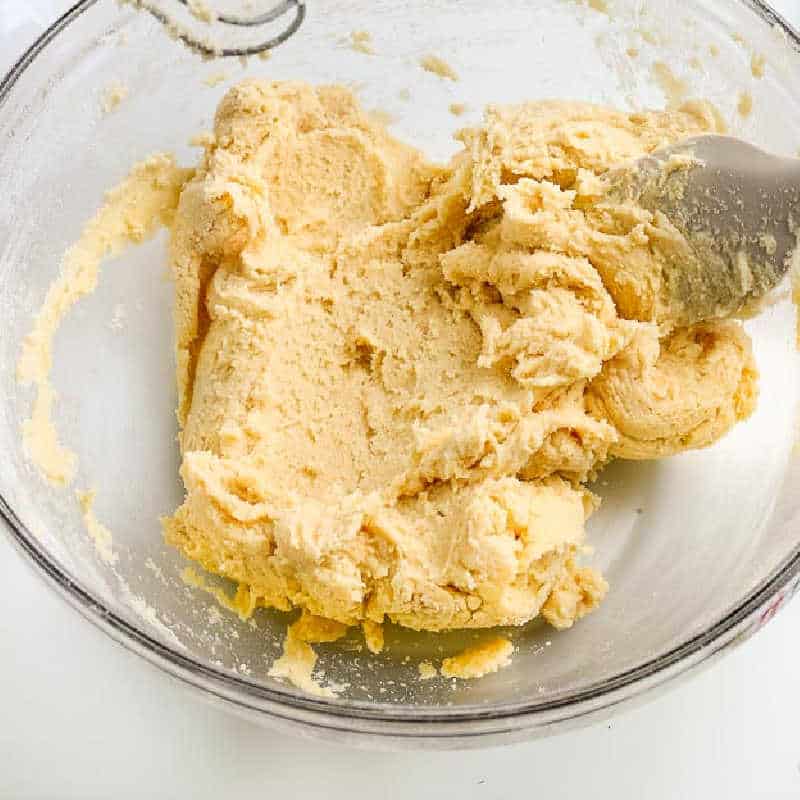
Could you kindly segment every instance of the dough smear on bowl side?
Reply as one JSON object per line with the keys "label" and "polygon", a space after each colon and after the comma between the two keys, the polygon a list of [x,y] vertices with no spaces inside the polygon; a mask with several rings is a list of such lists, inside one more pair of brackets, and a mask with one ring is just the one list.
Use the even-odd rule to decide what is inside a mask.
{"label": "dough smear on bowl side", "polygon": [[293,609],[350,626],[393,622],[422,631],[521,625],[539,615],[562,630],[595,608],[608,588],[601,575],[580,563],[586,521],[599,501],[583,485],[612,457],[652,459],[713,443],[754,409],[757,376],[747,336],[738,322],[709,318],[687,327],[664,316],[663,289],[675,259],[662,257],[678,234],[659,216],[629,205],[604,203],[597,193],[599,174],[668,143],[716,129],[714,109],[697,101],[663,112],[625,113],[593,105],[552,101],[488,108],[482,126],[460,132],[463,148],[446,167],[428,163],[421,153],[393,139],[343,87],[247,81],[227,92],[217,111],[214,131],[196,173],[184,186],[172,227],[171,253],[176,283],[176,334],[184,503],[163,523],[167,540],[208,570],[240,582],[257,605]]}
{"label": "dough smear on bowl side", "polygon": [[27,454],[43,475],[52,485],[63,486],[70,484],[77,469],[77,456],[61,442],[52,417],[52,410],[56,396],[51,380],[53,339],[62,321],[73,305],[96,289],[102,261],[120,254],[128,247],[145,241],[164,225],[170,225],[182,188],[193,172],[177,166],[172,156],[163,153],[154,155],[135,165],[124,180],[106,193],[104,204],[83,228],[80,238],[65,252],[58,276],[49,287],[41,307],[34,318],[31,332],[24,338],[17,366],[17,381],[21,386],[34,386],[35,396],[30,417],[22,422],[23,443]]}

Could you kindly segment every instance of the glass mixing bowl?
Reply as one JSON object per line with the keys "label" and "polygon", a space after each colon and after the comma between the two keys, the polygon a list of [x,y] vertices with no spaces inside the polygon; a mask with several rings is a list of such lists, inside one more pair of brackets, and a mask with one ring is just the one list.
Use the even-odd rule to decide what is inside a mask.
{"label": "glass mixing bowl", "polygon": [[[756,630],[797,587],[800,564],[800,459],[795,456],[796,410],[800,384],[792,307],[786,298],[747,324],[762,373],[760,403],[754,416],[710,449],[654,463],[614,463],[594,486],[605,502],[588,527],[596,563],[613,587],[600,609],[564,634],[537,624],[509,632],[517,648],[511,667],[475,682],[419,681],[416,666],[424,658],[438,659],[487,634],[456,632],[435,637],[389,628],[385,655],[369,656],[356,636],[320,648],[320,665],[330,680],[346,687],[335,700],[312,697],[268,677],[290,615],[261,610],[247,623],[217,607],[213,598],[179,579],[186,562],[162,542],[159,520],[181,501],[176,435],[171,308],[163,235],[104,266],[97,291],[74,306],[55,339],[53,379],[58,395],[55,414],[61,436],[80,456],[80,469],[73,487],[55,490],[44,482],[21,451],[20,422],[30,411],[31,393],[14,382],[20,343],[68,247],[111,187],[140,159],[156,151],[172,151],[187,165],[198,156],[188,139],[208,127],[224,87],[246,75],[351,84],[366,107],[387,113],[393,133],[442,160],[454,152],[453,130],[478,120],[483,104],[549,97],[585,100],[625,107],[663,106],[680,88],[716,103],[734,132],[774,151],[795,154],[800,141],[800,40],[779,17],[755,0],[598,3],[455,0],[309,2],[303,25],[266,60],[206,62],[171,39],[151,16],[111,2],[85,1],[62,18],[28,51],[0,85],[0,296],[3,324],[0,340],[0,509],[11,537],[43,577],[92,622],[166,672],[256,719],[364,743],[463,745],[526,737],[588,719],[687,672]],[[97,488],[96,515],[112,532],[119,561],[111,568],[98,558],[84,527],[74,489]],[[419,57],[432,53],[445,58],[461,78],[453,82],[419,69]],[[346,43],[353,30],[369,31],[375,55],[357,52]],[[111,114],[101,109],[106,90],[119,83],[129,94]],[[653,79],[659,62],[668,65],[677,80]],[[736,112],[742,92],[752,96],[752,114]],[[468,105],[460,118],[448,111],[451,102]]]}

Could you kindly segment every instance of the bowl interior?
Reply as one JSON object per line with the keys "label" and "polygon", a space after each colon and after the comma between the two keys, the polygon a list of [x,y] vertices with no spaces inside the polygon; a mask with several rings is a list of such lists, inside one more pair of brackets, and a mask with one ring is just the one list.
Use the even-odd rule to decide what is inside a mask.
{"label": "bowl interior", "polygon": [[[227,86],[248,75],[353,85],[365,107],[387,113],[393,133],[443,160],[456,150],[452,132],[479,119],[485,103],[568,97],[628,108],[663,107],[683,81],[687,94],[715,102],[734,132],[776,152],[795,154],[800,143],[800,56],[780,28],[769,24],[753,4],[714,1],[646,3],[615,0],[606,11],[575,2],[455,2],[369,2],[310,3],[305,24],[267,60],[205,62],[169,38],[151,17],[106,2],[92,6],[56,35],[10,88],[0,107],[0,310],[3,320],[0,361],[0,493],[41,550],[109,610],[168,647],[195,660],[291,696],[295,691],[267,677],[290,616],[263,610],[244,623],[179,578],[186,562],[162,542],[159,520],[180,502],[171,317],[172,288],[167,275],[164,234],[104,266],[97,290],[73,308],[55,339],[53,377],[58,396],[54,414],[62,438],[80,457],[75,485],[56,490],[44,482],[22,452],[19,422],[29,414],[31,395],[14,381],[20,343],[58,270],[61,256],[111,188],[136,161],[156,151],[172,151],[186,165],[197,158],[189,137],[210,127],[215,106]],[[616,463],[605,471],[594,487],[605,502],[588,526],[593,562],[604,570],[612,589],[602,608],[564,634],[536,624],[510,632],[518,649],[510,668],[471,684],[417,679],[420,659],[437,659],[486,634],[457,632],[435,636],[388,630],[386,656],[369,656],[355,634],[337,645],[320,647],[322,670],[344,690],[333,706],[389,704],[418,715],[423,709],[469,711],[545,703],[618,676],[676,648],[723,619],[797,550],[800,475],[794,455],[799,376],[794,343],[794,312],[786,298],[748,324],[761,372],[761,398],[756,415],[713,448],[654,463]],[[83,525],[74,489],[97,488],[96,515],[112,532],[119,561],[113,568],[99,560]],[[419,69],[419,57],[431,53],[443,57],[460,75],[455,83]],[[101,110],[105,90],[118,82],[128,88],[128,97],[111,114]],[[346,44],[352,30],[370,31],[375,55],[357,52]],[[653,64],[666,63],[678,81],[670,87],[655,77]],[[742,92],[753,96],[753,112],[746,118],[736,111]],[[753,75],[753,57],[767,59],[763,76]],[[448,111],[455,101],[468,107],[460,118]]]}

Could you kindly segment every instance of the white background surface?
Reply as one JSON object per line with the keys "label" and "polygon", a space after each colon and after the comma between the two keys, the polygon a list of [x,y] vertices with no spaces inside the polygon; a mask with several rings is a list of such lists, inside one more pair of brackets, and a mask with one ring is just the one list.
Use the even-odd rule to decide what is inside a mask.
{"label": "white background surface", "polygon": [[[463,753],[367,753],[275,734],[211,707],[98,632],[43,585],[4,538],[0,541],[0,798],[186,798],[263,796],[279,798],[425,798],[458,796],[467,800],[523,797],[576,798],[581,796],[626,798],[800,798],[800,601],[795,602],[760,633],[714,666],[645,705],[583,730],[525,744]],[[0,0],[0,69],[4,70],[25,45],[69,3],[64,0]],[[800,0],[783,0],[774,6],[800,27]]]}

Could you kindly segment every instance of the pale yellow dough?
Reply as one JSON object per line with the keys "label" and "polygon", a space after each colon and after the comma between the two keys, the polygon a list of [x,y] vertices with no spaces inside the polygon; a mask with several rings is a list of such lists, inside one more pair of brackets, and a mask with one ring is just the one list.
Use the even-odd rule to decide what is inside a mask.
{"label": "pale yellow dough", "polygon": [[498,636],[466,649],[457,655],[444,659],[442,663],[441,673],[445,678],[475,679],[495,672],[509,665],[514,648],[509,639]]}
{"label": "pale yellow dough", "polygon": [[322,697],[334,697],[336,693],[332,688],[322,686],[314,676],[314,671],[318,656],[310,644],[336,641],[346,634],[346,626],[331,620],[318,617],[304,612],[296,622],[289,626],[284,642],[282,655],[273,664],[269,672],[270,676],[286,680],[310,694]]}
{"label": "pale yellow dough", "polygon": [[[488,109],[483,126],[462,132],[463,150],[445,167],[428,164],[420,153],[394,140],[343,88],[246,81],[224,97],[202,163],[182,192],[172,232],[184,503],[164,524],[167,540],[211,571],[238,581],[254,606],[294,607],[345,625],[364,624],[373,649],[381,645],[375,626],[387,620],[424,630],[523,624],[538,615],[564,629],[598,605],[608,587],[600,574],[577,561],[584,547],[584,523],[598,502],[583,485],[610,457],[652,458],[712,443],[754,408],[756,375],[747,337],[735,321],[705,320],[688,329],[665,317],[658,297],[664,273],[675,261],[660,261],[658,243],[675,233],[664,220],[634,207],[603,205],[596,178],[610,167],[672,141],[716,128],[711,108],[697,102],[669,112],[625,113],[586,104],[549,102]],[[307,642],[293,635],[277,674],[306,652]]]}

